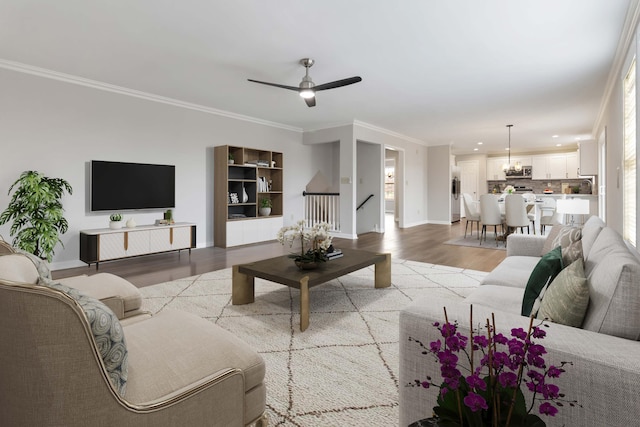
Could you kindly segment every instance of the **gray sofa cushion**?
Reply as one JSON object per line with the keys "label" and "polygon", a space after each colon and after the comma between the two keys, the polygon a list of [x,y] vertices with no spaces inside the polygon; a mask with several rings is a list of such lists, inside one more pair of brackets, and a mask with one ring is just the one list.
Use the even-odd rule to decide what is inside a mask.
{"label": "gray sofa cushion", "polygon": [[493,285],[485,285],[479,287],[463,300],[466,304],[480,305],[494,309],[502,312],[506,312],[519,315],[524,292],[523,288],[499,286]]}
{"label": "gray sofa cushion", "polygon": [[640,264],[635,256],[629,252],[620,234],[606,226],[599,234],[590,251],[585,262],[585,273],[589,282],[590,301],[582,328],[584,329],[634,340],[640,339]]}
{"label": "gray sofa cushion", "polygon": [[605,223],[597,216],[591,216],[585,223],[582,229],[582,236],[581,243],[582,241],[583,258],[586,260],[596,239],[601,231],[605,227]]}
{"label": "gray sofa cushion", "polygon": [[515,287],[524,290],[529,279],[531,273],[539,261],[541,257],[523,256],[514,256],[507,256],[499,265],[482,280],[481,285],[495,285],[509,287]]}

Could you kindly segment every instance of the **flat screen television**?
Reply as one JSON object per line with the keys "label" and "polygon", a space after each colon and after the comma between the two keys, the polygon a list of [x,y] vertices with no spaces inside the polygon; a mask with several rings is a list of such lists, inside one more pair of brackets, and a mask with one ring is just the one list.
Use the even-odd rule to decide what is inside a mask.
{"label": "flat screen television", "polygon": [[93,160],[91,164],[91,182],[90,189],[91,211],[135,210],[140,209],[163,209],[175,207],[175,166],[167,165],[132,163]]}

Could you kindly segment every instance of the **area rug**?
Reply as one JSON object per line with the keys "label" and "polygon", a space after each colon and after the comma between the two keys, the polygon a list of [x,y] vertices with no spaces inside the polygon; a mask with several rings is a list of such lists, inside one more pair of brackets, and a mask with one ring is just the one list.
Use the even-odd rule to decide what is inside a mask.
{"label": "area rug", "polygon": [[491,249],[506,250],[504,241],[499,241],[496,247],[495,233],[487,231],[486,240],[483,238],[482,244],[481,246],[476,233],[472,234],[474,235],[467,234],[467,237],[461,236],[454,239],[449,240],[443,243],[445,244],[470,247],[487,249]]}
{"label": "area rug", "polygon": [[230,331],[259,352],[266,361],[267,411],[270,426],[304,427],[323,426],[394,426],[398,424],[398,397],[400,384],[398,378],[398,312],[417,298],[430,295],[456,300],[463,298],[473,290],[488,273],[403,260],[392,260],[392,286],[375,290],[373,266],[310,289],[310,326],[304,333],[299,330],[299,291],[257,278],[255,303],[244,305],[231,305],[231,268],[142,288],[144,309],[156,313],[168,308],[194,313]]}

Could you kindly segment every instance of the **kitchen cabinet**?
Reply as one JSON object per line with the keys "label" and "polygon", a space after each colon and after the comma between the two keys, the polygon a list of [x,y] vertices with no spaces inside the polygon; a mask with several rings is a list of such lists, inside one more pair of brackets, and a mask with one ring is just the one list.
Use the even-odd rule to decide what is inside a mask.
{"label": "kitchen cabinet", "polygon": [[598,171],[597,150],[597,145],[596,141],[587,141],[579,143],[578,158],[578,171],[579,175],[586,176],[593,176],[597,175]]}
{"label": "kitchen cabinet", "polygon": [[537,180],[560,179],[568,179],[577,178],[578,161],[577,152],[565,153],[538,155],[532,156],[532,179]]}
{"label": "kitchen cabinet", "polygon": [[567,153],[566,158],[566,178],[571,179],[578,179],[578,167],[579,169],[578,160],[578,151],[573,153]]}
{"label": "kitchen cabinet", "polygon": [[502,168],[503,164],[507,162],[507,158],[499,158],[487,158],[486,168],[486,172],[487,180],[502,181],[506,180],[505,174]]}

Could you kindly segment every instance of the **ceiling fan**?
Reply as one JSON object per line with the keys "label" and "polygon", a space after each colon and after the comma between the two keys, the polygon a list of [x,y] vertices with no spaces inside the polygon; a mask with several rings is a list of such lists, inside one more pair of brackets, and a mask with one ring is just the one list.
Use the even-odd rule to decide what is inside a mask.
{"label": "ceiling fan", "polygon": [[316,106],[315,93],[319,91],[341,87],[356,83],[362,81],[361,77],[357,76],[322,84],[316,86],[309,74],[309,68],[314,65],[315,61],[310,58],[304,58],[299,61],[306,69],[305,75],[298,87],[259,81],[251,79],[248,79],[248,81],[295,91],[297,91],[301,97],[305,99],[307,106],[312,107]]}

